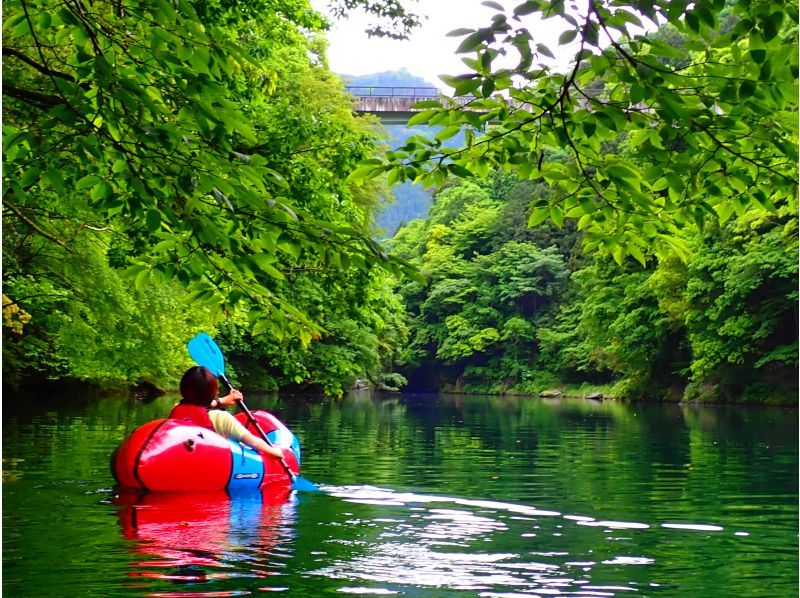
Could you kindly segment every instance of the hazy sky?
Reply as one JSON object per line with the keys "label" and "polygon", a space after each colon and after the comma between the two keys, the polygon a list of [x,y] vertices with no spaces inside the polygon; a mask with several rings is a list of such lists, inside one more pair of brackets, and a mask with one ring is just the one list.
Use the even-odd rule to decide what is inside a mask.
{"label": "hazy sky", "polygon": [[[331,69],[336,73],[348,75],[361,75],[379,72],[405,69],[447,92],[450,88],[443,84],[439,78],[441,74],[458,75],[469,71],[461,61],[461,57],[473,55],[456,55],[455,50],[464,37],[447,37],[448,32],[461,28],[476,28],[489,25],[495,10],[482,5],[480,0],[406,0],[407,8],[428,17],[421,26],[413,31],[409,40],[399,41],[367,37],[364,31],[373,21],[367,16],[355,11],[346,19],[335,20],[333,29],[328,32],[329,47],[328,56]],[[560,71],[567,68],[579,46],[577,40],[566,46],[559,46],[557,40],[567,24],[559,18],[540,21],[531,15],[524,18],[523,25],[532,33],[535,42],[544,44],[557,56],[554,60],[542,59]],[[499,0],[508,14],[522,0]],[[326,14],[327,0],[311,0],[312,6]],[[514,53],[504,65],[501,58],[494,66],[514,66],[519,57]],[[586,0],[574,0],[569,5],[585,11]]]}
{"label": "hazy sky", "polygon": [[[458,74],[466,72],[466,68],[454,52],[462,38],[446,37],[447,33],[458,28],[476,28],[489,24],[495,11],[481,5],[480,0],[420,0],[419,3],[407,3],[408,8],[429,17],[412,35],[411,40],[399,41],[367,37],[364,30],[370,22],[370,18],[355,12],[346,20],[335,21],[333,29],[327,36],[330,44],[328,55],[331,69],[339,74],[361,75],[404,68],[413,74],[422,77],[432,84],[445,88],[439,79],[440,74]],[[324,12],[325,0],[314,0],[312,4]]]}

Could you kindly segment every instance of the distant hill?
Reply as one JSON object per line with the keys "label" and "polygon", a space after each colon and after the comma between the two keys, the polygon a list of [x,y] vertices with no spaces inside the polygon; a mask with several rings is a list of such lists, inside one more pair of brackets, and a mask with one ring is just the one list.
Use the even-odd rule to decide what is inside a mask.
{"label": "distant hill", "polygon": [[435,87],[437,86],[419,77],[413,75],[405,69],[398,71],[390,71],[359,76],[343,75],[339,77],[344,81],[346,85],[359,86],[390,87]]}
{"label": "distant hill", "polygon": [[392,187],[393,198],[386,201],[377,216],[377,223],[382,232],[381,238],[392,237],[399,227],[413,220],[426,217],[432,200],[432,192],[407,181]]}
{"label": "distant hill", "polygon": [[[431,203],[432,192],[409,182],[405,182],[392,188],[393,197],[385,199],[383,209],[377,214],[377,223],[383,232],[382,237],[391,237],[401,225],[414,219],[426,217]],[[358,76],[340,75],[345,84],[351,86],[394,87],[437,87],[434,84],[412,74],[403,68],[399,71],[390,71]],[[431,128],[424,126],[407,127],[403,125],[386,125],[389,136],[389,142],[394,148],[402,145],[409,136],[431,133]],[[455,145],[463,142],[463,135],[458,135],[447,143]]]}

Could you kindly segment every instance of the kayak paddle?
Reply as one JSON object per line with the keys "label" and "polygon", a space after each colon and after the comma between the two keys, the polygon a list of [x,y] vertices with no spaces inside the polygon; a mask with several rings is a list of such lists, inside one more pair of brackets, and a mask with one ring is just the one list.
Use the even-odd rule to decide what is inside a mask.
{"label": "kayak paddle", "polygon": [[[215,341],[206,333],[200,333],[189,342],[187,346],[191,356],[197,364],[208,369],[219,378],[232,390],[232,385],[225,375],[224,356]],[[292,472],[285,459],[281,457],[280,462],[292,481],[292,488],[301,491],[313,492],[321,489],[315,484]],[[260,436],[269,446],[273,446],[267,435],[260,426],[243,399],[236,402],[258,432]]]}

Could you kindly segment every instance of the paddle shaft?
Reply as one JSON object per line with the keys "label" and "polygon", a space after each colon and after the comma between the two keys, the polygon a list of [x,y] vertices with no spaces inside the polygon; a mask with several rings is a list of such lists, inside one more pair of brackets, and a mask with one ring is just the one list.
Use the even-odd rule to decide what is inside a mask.
{"label": "paddle shaft", "polygon": [[[261,437],[270,447],[274,447],[274,446],[250,410],[245,403],[243,399],[237,401],[239,408],[243,411],[250,422],[255,428]],[[280,461],[286,472],[290,477],[293,482],[296,476],[291,470],[284,457],[280,457]],[[223,372],[219,376],[222,381],[227,385],[230,390],[233,390],[233,386]]]}

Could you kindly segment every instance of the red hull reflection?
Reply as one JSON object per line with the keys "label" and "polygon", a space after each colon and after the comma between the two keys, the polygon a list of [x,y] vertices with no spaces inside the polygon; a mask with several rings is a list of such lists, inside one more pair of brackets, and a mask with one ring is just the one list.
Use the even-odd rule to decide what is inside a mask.
{"label": "red hull reflection", "polygon": [[[115,500],[120,507],[118,520],[124,537],[134,542],[132,550],[143,559],[133,562],[133,567],[142,569],[128,574],[132,577],[156,579],[176,583],[195,583],[227,578],[227,574],[219,569],[231,568],[243,551],[251,559],[263,555],[268,559],[271,552],[286,540],[293,519],[294,501],[289,484],[281,484],[231,495],[223,490],[208,492],[141,493],[123,489]],[[204,591],[197,596],[214,595]],[[170,594],[150,594],[164,597]],[[262,575],[271,575],[266,571],[261,571]],[[192,596],[182,591],[181,596]]]}

